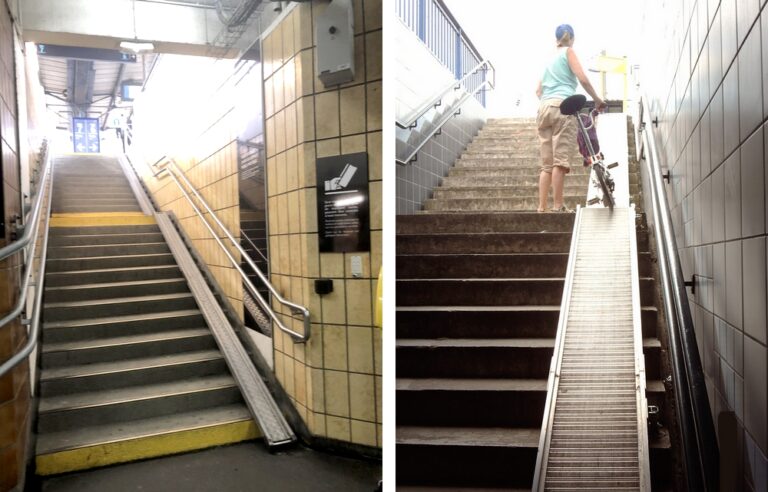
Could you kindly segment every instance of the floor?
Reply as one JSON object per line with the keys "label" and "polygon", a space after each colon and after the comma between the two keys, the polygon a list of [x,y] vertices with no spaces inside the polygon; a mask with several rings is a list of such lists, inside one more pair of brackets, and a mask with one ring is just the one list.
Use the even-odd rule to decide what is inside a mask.
{"label": "floor", "polygon": [[43,479],[37,484],[29,484],[28,490],[40,490],[46,492],[112,492],[135,491],[149,492],[198,491],[323,491],[335,492],[346,491],[375,491],[382,474],[380,462],[355,460],[322,453],[300,447],[271,455],[262,442],[248,442],[198,452],[114,466],[96,470],[74,473]]}

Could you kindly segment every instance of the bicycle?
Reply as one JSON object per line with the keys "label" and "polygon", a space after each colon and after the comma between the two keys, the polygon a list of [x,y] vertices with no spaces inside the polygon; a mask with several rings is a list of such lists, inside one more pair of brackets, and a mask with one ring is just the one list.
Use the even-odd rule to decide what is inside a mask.
{"label": "bicycle", "polygon": [[586,103],[586,97],[580,94],[576,94],[564,99],[560,106],[561,115],[576,115],[576,120],[583,139],[583,149],[580,147],[586,165],[592,165],[596,179],[591,183],[602,192],[602,198],[595,198],[589,201],[588,206],[602,201],[604,206],[612,210],[615,204],[613,193],[615,184],[608,170],[618,166],[618,162],[605,166],[604,161],[604,156],[598,149],[596,153],[592,144],[593,140],[597,145],[597,138],[594,132],[591,139],[588,130],[594,130],[594,113],[598,112],[594,110],[587,115],[590,123],[586,128],[579,113]]}

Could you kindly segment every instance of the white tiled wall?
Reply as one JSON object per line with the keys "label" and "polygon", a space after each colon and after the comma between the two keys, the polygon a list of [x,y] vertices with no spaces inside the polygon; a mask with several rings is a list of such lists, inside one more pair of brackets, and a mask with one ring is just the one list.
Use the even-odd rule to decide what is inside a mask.
{"label": "white tiled wall", "polygon": [[739,467],[740,483],[733,484],[733,490],[768,490],[768,363],[767,297],[768,261],[766,242],[768,174],[765,169],[768,152],[768,13],[765,0],[669,0],[647,2],[643,25],[643,91],[649,99],[652,114],[659,117],[658,135],[662,142],[662,158],[673,176],[668,192],[678,246],[685,277],[698,274],[696,295],[689,296],[715,422],[722,411],[734,411],[738,419]]}

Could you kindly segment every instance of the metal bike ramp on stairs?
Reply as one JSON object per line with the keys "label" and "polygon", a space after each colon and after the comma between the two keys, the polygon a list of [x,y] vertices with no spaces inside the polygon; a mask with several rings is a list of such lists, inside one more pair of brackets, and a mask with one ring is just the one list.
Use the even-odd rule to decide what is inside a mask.
{"label": "metal bike ramp on stairs", "polygon": [[639,282],[634,207],[610,210],[603,208],[580,208],[577,212],[566,277],[557,336],[548,383],[548,391],[539,446],[533,489],[537,491],[602,490],[650,490],[649,449],[648,443],[646,387],[641,326]]}

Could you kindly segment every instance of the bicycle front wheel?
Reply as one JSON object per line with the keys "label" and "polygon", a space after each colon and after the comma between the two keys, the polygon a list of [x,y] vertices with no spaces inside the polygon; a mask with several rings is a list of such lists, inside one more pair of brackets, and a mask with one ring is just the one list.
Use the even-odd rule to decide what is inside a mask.
{"label": "bicycle front wheel", "polygon": [[607,207],[612,210],[614,208],[615,202],[612,192],[606,178],[605,173],[605,169],[599,164],[594,164],[594,168],[597,179],[603,194],[603,198],[602,199],[603,205]]}

